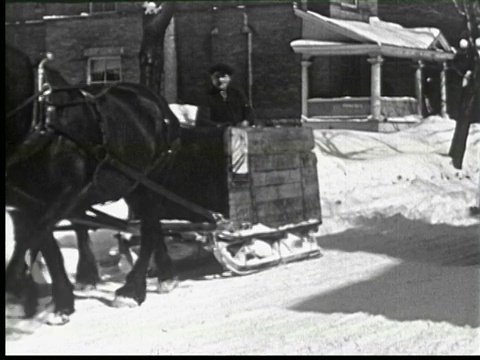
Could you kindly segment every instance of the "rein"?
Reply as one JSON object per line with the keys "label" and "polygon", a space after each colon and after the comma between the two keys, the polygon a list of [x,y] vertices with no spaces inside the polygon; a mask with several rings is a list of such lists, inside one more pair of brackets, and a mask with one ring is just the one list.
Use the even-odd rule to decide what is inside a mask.
{"label": "rein", "polygon": [[[7,118],[11,118],[32,102],[36,101],[33,111],[31,130],[17,151],[7,160],[6,173],[6,185],[18,196],[39,206],[43,202],[26,193],[19,188],[8,183],[8,168],[33,155],[39,151],[52,140],[55,135],[63,137],[71,141],[88,156],[91,156],[99,162],[97,169],[103,164],[108,164],[130,178],[172,201],[200,215],[209,221],[215,223],[222,218],[221,214],[214,213],[177,195],[161,185],[149,179],[148,174],[164,162],[168,160],[169,155],[175,155],[171,149],[158,158],[145,173],[139,172],[124,164],[120,160],[113,158],[111,154],[105,151],[106,139],[101,117],[96,106],[96,101],[110,91],[115,85],[107,87],[95,95],[88,93],[83,86],[73,85],[53,88],[48,82],[44,82],[44,64],[51,56],[41,62],[38,69],[37,92],[28,98],[19,106],[7,114]],[[72,134],[54,125],[50,118],[55,108],[63,108],[83,104],[93,104],[94,111],[98,117],[99,127],[102,134],[102,145],[93,149],[84,146]],[[83,97],[82,99],[61,104],[50,103],[50,95],[55,92],[72,91],[78,91]],[[85,195],[82,191],[73,202],[74,204]],[[93,181],[84,188],[85,192],[92,185]],[[22,147],[27,150],[22,152]]]}
{"label": "rein", "polygon": [[[174,156],[175,152],[171,149],[158,158],[145,174],[139,172],[124,164],[110,155],[105,153],[102,148],[89,149],[81,145],[79,141],[71,134],[57,127],[48,120],[41,131],[35,127],[27,139],[23,144],[27,146],[30,142],[36,145],[29,151],[25,154],[18,155],[15,153],[7,162],[6,170],[7,168],[27,158],[43,148],[52,138],[56,134],[65,138],[73,142],[86,154],[117,169],[118,171],[166,198],[200,215],[210,222],[215,223],[223,218],[221,214],[210,211],[177,195],[161,185],[149,179],[147,174],[164,162],[164,166],[168,164],[168,155]],[[107,93],[111,87],[105,89],[97,95],[88,97],[82,92],[86,98],[81,100],[59,105],[63,107],[89,103],[95,104],[95,100]],[[7,186],[16,194],[22,198],[37,205],[42,205],[42,201],[14,186],[7,182]],[[50,93],[54,91],[80,90],[80,87],[63,88],[51,89]],[[36,94],[27,100],[27,102],[44,95],[47,91],[40,94]],[[22,104],[23,108],[27,104]]]}
{"label": "rein", "polygon": [[47,89],[46,91],[42,92],[37,93],[33,95],[28,98],[19,106],[13,110],[9,112],[6,116],[7,120],[8,119],[14,116],[21,110],[36,99],[40,97],[45,95],[45,92],[48,91]]}

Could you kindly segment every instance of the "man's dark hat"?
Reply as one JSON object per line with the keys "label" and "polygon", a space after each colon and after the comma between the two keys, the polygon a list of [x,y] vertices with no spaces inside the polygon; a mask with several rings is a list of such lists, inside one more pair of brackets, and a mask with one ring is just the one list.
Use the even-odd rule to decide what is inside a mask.
{"label": "man's dark hat", "polygon": [[220,72],[218,73],[232,75],[234,72],[233,68],[226,64],[221,63],[215,65],[210,68],[210,73],[211,75],[215,73],[216,72]]}

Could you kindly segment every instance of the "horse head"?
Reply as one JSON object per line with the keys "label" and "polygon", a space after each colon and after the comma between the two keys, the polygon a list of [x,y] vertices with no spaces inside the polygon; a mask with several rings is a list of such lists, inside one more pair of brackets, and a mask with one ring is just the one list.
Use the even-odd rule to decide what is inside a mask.
{"label": "horse head", "polygon": [[[65,271],[58,246],[51,231],[59,220],[85,213],[90,206],[124,198],[141,222],[141,255],[138,260],[140,265],[134,267],[124,286],[116,291],[116,301],[141,305],[146,296],[146,268],[153,255],[160,269],[159,282],[173,278],[172,262],[163,239],[160,221],[164,200],[150,184],[152,182],[160,184],[171,167],[172,156],[167,151],[179,136],[179,121],[171,111],[165,99],[139,84],[124,83],[78,87],[70,85],[55,70],[45,67],[43,79],[52,87],[48,95],[42,91],[42,76],[36,82],[34,69],[28,57],[17,50],[6,47],[6,130],[8,181],[6,185],[6,203],[19,208],[17,219],[24,231],[16,235],[16,241],[24,250],[41,251],[51,273],[55,312],[62,319],[74,311],[74,299],[71,285]],[[7,278],[16,285],[19,261],[14,262],[12,276]],[[42,129],[32,125],[41,124],[35,115],[42,116],[47,109]]]}

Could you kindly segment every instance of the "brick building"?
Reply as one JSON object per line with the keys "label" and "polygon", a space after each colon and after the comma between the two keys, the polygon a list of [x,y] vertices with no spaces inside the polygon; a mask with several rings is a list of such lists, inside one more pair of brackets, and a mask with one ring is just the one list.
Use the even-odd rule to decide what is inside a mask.
{"label": "brick building", "polygon": [[[208,69],[215,61],[230,63],[236,70],[235,83],[250,97],[258,119],[299,119],[301,112],[301,55],[294,52],[290,43],[302,37],[302,19],[295,15],[292,1],[193,1],[178,2],[173,20],[166,35],[165,78],[164,94],[169,102],[194,103],[208,82]],[[121,80],[139,82],[138,56],[142,34],[142,2],[127,2],[17,3],[6,3],[6,42],[22,49],[37,62],[47,50],[55,54],[53,65],[72,83]],[[369,87],[368,64],[359,59],[343,61],[318,61],[315,72],[311,74],[312,96],[331,97],[346,95],[365,95]],[[377,5],[376,1],[357,0],[301,1],[309,9],[333,18],[365,20],[372,16],[382,16],[382,10],[388,16],[387,20],[407,24],[412,14],[397,12],[402,2],[389,2],[389,6]],[[384,66],[384,89],[387,95],[414,95],[414,82],[403,81],[405,73],[414,74],[409,62],[398,61],[391,66]],[[434,26],[440,27],[441,19]]]}
{"label": "brick building", "polygon": [[[171,63],[172,54],[175,54],[175,64],[166,71],[166,87],[165,95],[170,102],[195,103],[208,82],[208,69],[213,63],[222,61],[231,64],[236,70],[235,82],[252,100],[258,118],[298,118],[300,104],[299,89],[300,73],[299,58],[289,46],[289,42],[300,35],[300,20],[293,15],[291,2],[248,2],[242,7],[242,2],[212,2],[179,2],[176,7],[173,26],[168,30],[166,38],[175,38],[174,52],[167,45],[166,64]],[[20,48],[37,61],[48,51],[54,53],[55,59],[52,63],[72,83],[92,82],[96,79],[95,68],[104,66],[119,74],[121,80],[139,82],[138,56],[142,34],[142,2],[92,3],[22,3],[6,3],[6,42]]]}

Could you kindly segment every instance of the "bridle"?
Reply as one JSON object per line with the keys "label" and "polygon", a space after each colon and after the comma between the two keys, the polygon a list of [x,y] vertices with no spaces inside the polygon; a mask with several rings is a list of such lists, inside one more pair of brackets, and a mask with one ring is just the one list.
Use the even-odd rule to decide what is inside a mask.
{"label": "bridle", "polygon": [[[7,114],[7,119],[17,115],[20,111],[33,102],[34,108],[29,132],[23,142],[17,146],[16,152],[7,159],[6,170],[6,186],[24,201],[37,206],[44,205],[42,201],[32,196],[8,181],[8,168],[28,158],[38,152],[56,136],[61,136],[75,143],[86,155],[95,157],[101,163],[107,163],[126,175],[135,180],[135,185],[141,182],[146,183],[171,200],[184,206],[210,220],[223,219],[220,214],[213,213],[172,193],[159,184],[153,184],[146,176],[162,163],[168,167],[174,153],[179,144],[174,142],[173,147],[165,153],[166,157],[160,155],[144,174],[137,174],[129,168],[105,153],[106,137],[102,120],[96,105],[96,100],[107,93],[115,85],[107,87],[97,94],[93,95],[88,93],[82,86],[76,86],[52,87],[50,83],[45,81],[45,63],[54,58],[49,52],[44,60],[40,62],[36,73],[35,86],[35,93],[27,99],[19,106]],[[98,119],[100,132],[102,133],[102,143],[94,150],[88,149],[80,144],[73,135],[55,126],[53,119],[57,107],[66,107],[88,103],[92,105]],[[51,95],[58,91],[77,90],[82,95],[82,99],[60,104],[51,103]],[[27,150],[22,152],[22,148]]]}

